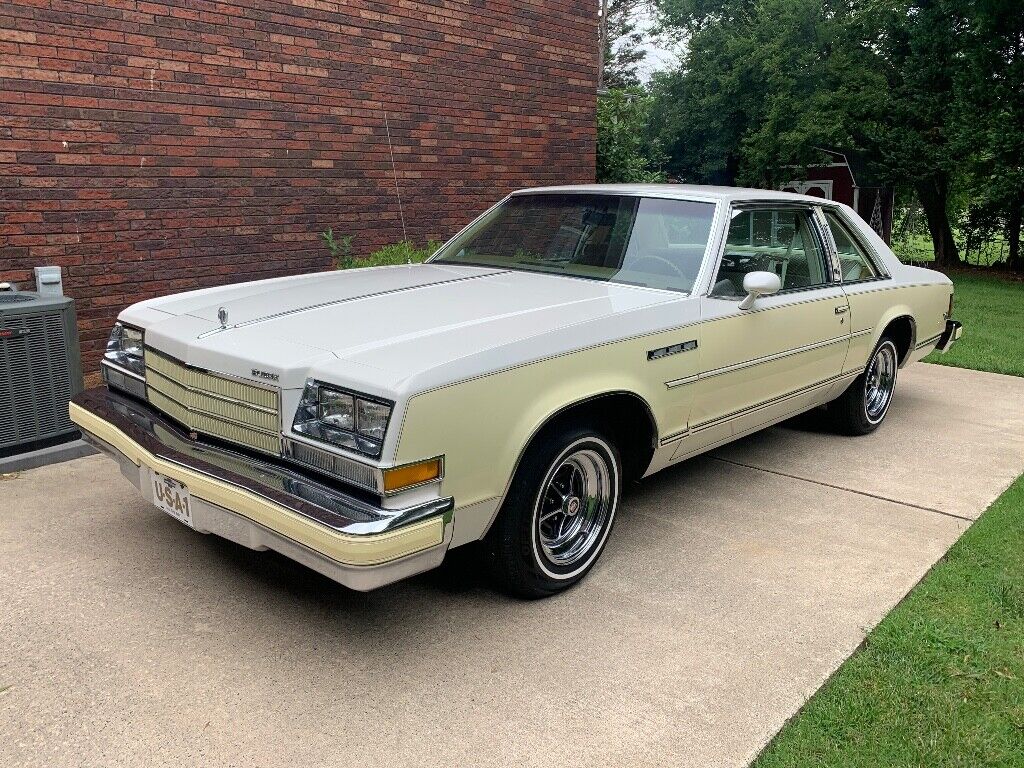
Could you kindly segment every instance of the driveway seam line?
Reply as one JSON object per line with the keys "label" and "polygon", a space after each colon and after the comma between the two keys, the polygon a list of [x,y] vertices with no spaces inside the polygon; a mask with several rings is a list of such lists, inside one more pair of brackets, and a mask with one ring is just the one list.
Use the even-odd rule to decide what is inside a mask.
{"label": "driveway seam line", "polygon": [[711,458],[726,463],[741,467],[747,468],[830,488],[844,491],[932,513],[971,523],[976,521],[972,518],[917,504],[897,500],[889,497],[849,488],[779,471],[735,461],[718,456],[712,454]]}

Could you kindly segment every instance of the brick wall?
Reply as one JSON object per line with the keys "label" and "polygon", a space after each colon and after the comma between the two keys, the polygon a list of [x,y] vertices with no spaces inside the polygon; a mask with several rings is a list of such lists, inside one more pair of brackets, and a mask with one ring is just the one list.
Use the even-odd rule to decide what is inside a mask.
{"label": "brick wall", "polygon": [[357,254],[402,238],[384,119],[387,111],[409,237],[445,239],[475,214],[513,188],[538,184],[591,181],[595,170],[596,4],[593,0],[392,0],[388,2],[303,0],[207,0],[71,2],[60,0],[6,0],[0,4],[0,278],[29,282],[33,265],[56,264],[64,268],[66,291],[76,298],[86,371],[95,370],[103,342],[119,309],[141,298],[215,284],[329,268],[329,259],[316,234],[329,226],[338,234],[353,234]]}

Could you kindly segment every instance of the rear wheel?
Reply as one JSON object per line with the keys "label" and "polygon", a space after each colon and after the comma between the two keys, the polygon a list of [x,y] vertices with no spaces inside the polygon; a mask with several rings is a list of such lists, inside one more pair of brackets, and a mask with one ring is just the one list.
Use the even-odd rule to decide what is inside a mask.
{"label": "rear wheel", "polygon": [[863,435],[874,431],[883,421],[891,404],[896,384],[899,362],[899,355],[894,341],[887,336],[882,338],[872,355],[866,369],[843,394],[828,406],[835,428],[844,434]]}
{"label": "rear wheel", "polygon": [[499,587],[512,594],[528,598],[546,597],[567,589],[582,579],[600,556],[612,528],[621,490],[621,460],[613,444],[599,432],[587,428],[571,427],[558,430],[534,442],[521,462],[499,515],[485,541],[492,573]]}

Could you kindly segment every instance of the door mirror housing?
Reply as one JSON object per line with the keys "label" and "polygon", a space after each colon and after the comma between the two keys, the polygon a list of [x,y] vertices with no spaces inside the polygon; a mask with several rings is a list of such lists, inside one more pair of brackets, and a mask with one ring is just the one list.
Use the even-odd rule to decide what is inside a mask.
{"label": "door mirror housing", "polygon": [[773,272],[765,271],[756,271],[745,274],[743,281],[743,288],[747,295],[739,304],[740,310],[747,310],[752,308],[757,298],[778,293],[782,287],[780,277]]}

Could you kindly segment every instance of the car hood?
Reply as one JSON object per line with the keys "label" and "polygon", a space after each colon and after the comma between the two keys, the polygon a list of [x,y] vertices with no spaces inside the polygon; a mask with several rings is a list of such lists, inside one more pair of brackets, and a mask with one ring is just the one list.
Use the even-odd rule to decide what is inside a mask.
{"label": "car hood", "polygon": [[[468,369],[455,362],[517,345],[516,356],[504,356],[502,368],[531,353],[521,342],[550,334],[565,328],[679,298],[679,294],[562,276],[474,267],[426,264],[331,272],[221,287],[147,301],[128,309],[121,318],[146,328],[147,344],[192,365],[249,378],[277,378],[282,387],[300,387],[310,372],[338,369],[331,380],[356,386],[369,383],[371,391],[392,392],[427,371],[434,371],[433,385],[445,379],[437,371],[447,369],[451,379],[464,377]],[[223,327],[217,314],[227,313]]]}

